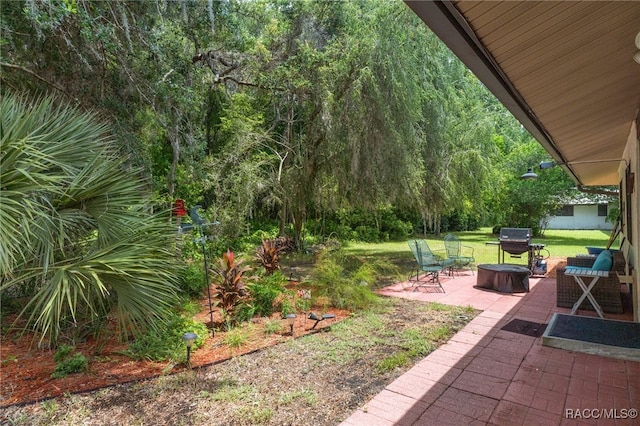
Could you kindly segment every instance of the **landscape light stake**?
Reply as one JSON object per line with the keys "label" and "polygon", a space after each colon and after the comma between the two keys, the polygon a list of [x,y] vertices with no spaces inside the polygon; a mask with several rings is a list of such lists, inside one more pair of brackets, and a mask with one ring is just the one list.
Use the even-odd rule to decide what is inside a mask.
{"label": "landscape light stake", "polygon": [[321,318],[316,314],[314,312],[310,312],[308,318],[315,321],[314,325],[310,329],[315,329],[319,322],[324,320],[327,319],[335,318],[335,314],[330,313],[326,314],[322,314]]}
{"label": "landscape light stake", "polygon": [[183,334],[182,338],[185,342],[186,343],[187,355],[187,366],[190,370],[191,369],[190,358],[191,347],[198,336],[194,333],[192,332],[188,332]]}
{"label": "landscape light stake", "polygon": [[290,327],[290,333],[293,337],[293,331],[294,323],[296,316],[296,314],[287,314],[285,318],[286,318],[288,323]]}

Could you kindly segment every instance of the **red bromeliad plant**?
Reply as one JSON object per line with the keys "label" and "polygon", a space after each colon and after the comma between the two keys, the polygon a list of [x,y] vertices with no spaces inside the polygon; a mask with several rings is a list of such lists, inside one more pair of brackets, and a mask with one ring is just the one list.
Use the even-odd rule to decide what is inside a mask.
{"label": "red bromeliad plant", "polygon": [[251,268],[246,266],[241,266],[244,261],[243,259],[236,260],[233,251],[227,250],[220,260],[220,266],[213,271],[219,278],[219,283],[215,285],[214,295],[218,301],[225,323],[229,325],[236,321],[236,316],[239,306],[248,299],[249,295],[247,286],[243,280],[244,276]]}

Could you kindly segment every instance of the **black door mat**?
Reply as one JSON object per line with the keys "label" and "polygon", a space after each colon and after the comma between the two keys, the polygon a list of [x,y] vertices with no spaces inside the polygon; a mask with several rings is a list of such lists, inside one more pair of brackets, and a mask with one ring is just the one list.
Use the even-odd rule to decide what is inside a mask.
{"label": "black door mat", "polygon": [[543,323],[539,323],[522,320],[518,319],[514,319],[500,329],[503,330],[525,335],[533,337],[538,337],[542,336],[548,324]]}
{"label": "black door mat", "polygon": [[554,314],[543,336],[543,345],[604,356],[636,361],[640,361],[640,323],[564,314]]}

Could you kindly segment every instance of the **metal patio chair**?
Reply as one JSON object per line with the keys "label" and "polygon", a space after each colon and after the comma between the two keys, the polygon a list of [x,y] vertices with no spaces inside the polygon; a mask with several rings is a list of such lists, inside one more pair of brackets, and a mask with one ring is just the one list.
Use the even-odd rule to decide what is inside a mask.
{"label": "metal patio chair", "polygon": [[[457,236],[453,234],[447,234],[444,239],[444,243],[447,254],[447,258],[452,261],[452,265],[449,269],[453,276],[454,271],[458,271],[466,268],[470,269],[473,275],[473,266],[475,263],[475,259],[473,255],[474,249],[471,247],[462,245],[461,242]],[[463,248],[464,250],[464,256],[463,253]]]}
{"label": "metal patio chair", "polygon": [[415,258],[417,265],[415,275],[415,280],[413,280],[413,274],[409,277],[409,281],[415,281],[412,285],[415,292],[421,287],[429,287],[438,288],[445,292],[439,280],[439,273],[453,266],[453,261],[436,255],[432,252],[425,240],[410,240],[408,244]]}

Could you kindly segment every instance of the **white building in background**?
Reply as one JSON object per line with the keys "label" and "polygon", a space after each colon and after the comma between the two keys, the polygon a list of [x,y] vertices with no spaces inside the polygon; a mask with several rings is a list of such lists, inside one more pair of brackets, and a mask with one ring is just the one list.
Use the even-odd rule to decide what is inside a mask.
{"label": "white building in background", "polygon": [[611,203],[610,197],[583,194],[583,196],[576,196],[566,200],[562,208],[557,211],[555,215],[551,215],[546,218],[546,229],[573,229],[596,230],[613,230],[614,224],[606,220],[611,208],[617,208],[617,203]]}

